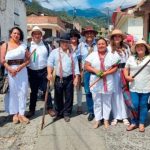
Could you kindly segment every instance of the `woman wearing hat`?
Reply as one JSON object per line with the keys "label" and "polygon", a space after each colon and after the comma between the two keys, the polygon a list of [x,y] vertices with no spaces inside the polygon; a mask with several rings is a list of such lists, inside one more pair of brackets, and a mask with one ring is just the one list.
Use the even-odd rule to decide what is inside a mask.
{"label": "woman wearing hat", "polygon": [[[148,63],[144,69],[134,78],[131,77],[144,65],[144,64],[150,60],[150,48],[146,43],[144,40],[139,40],[135,45],[133,49],[133,51],[134,55],[130,56],[126,63],[126,65],[124,71],[125,76],[126,80],[130,82],[129,85],[129,90],[130,88],[132,102],[135,109],[137,111],[138,117],[136,118],[131,119],[131,126],[130,124],[127,128],[127,131],[130,131],[138,127],[139,125],[139,130],[140,132],[144,132],[145,131],[145,127],[144,126],[148,113],[148,99],[150,95],[150,63]],[[130,75],[127,74],[131,73],[130,74]],[[129,71],[130,69],[130,73]]]}
{"label": "woman wearing hat", "polygon": [[[80,36],[79,32],[75,29],[74,29],[70,31],[70,43],[72,51],[77,57],[79,65],[80,72],[81,72],[80,63],[81,65],[81,60],[80,56],[81,57],[79,53],[78,54],[78,50],[79,46],[78,48]],[[80,79],[79,83],[80,82],[76,88],[75,86],[77,98],[77,114],[81,114],[82,112],[82,92],[81,81],[81,77],[80,75]]]}
{"label": "woman wearing hat", "polygon": [[127,113],[126,107],[123,96],[121,85],[121,80],[120,76],[121,74],[121,70],[124,68],[126,61],[128,58],[130,54],[130,50],[128,46],[125,44],[124,44],[123,40],[124,40],[126,36],[123,34],[121,30],[117,29],[113,30],[111,35],[110,38],[110,45],[108,46],[108,50],[112,52],[114,55],[114,59],[116,60],[120,60],[120,65],[119,63],[118,71],[114,74],[115,84],[115,91],[113,95],[112,102],[112,106],[113,120],[111,124],[114,125],[116,125],[118,121],[119,120],[123,120],[123,122],[125,125],[129,125],[129,121],[126,119],[128,118]]}

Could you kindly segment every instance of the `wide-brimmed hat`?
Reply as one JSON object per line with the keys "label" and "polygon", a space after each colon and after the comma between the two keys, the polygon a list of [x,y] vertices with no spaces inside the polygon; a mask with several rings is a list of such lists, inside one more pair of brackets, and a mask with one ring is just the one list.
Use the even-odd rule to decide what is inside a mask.
{"label": "wide-brimmed hat", "polygon": [[94,27],[88,26],[82,31],[81,35],[82,33],[83,37],[87,32],[92,32],[96,35],[98,32],[97,31],[92,28]]}
{"label": "wide-brimmed hat", "polygon": [[122,31],[118,29],[114,29],[109,37],[110,37],[111,40],[113,36],[114,38],[115,35],[119,35],[122,36],[123,40],[124,38],[125,40],[126,36]]}
{"label": "wide-brimmed hat", "polygon": [[76,38],[80,39],[80,34],[78,30],[77,29],[74,29],[70,30],[70,38],[74,37],[78,37]]}
{"label": "wide-brimmed hat", "polygon": [[132,48],[132,52],[135,53],[136,53],[136,50],[135,49],[137,45],[141,44],[145,45],[146,49],[147,47],[148,52],[150,52],[150,46],[145,42],[147,41],[142,40],[138,40]]}
{"label": "wide-brimmed hat", "polygon": [[40,27],[36,26],[34,26],[31,31],[30,34],[32,37],[33,32],[38,31],[40,31],[42,34],[43,37],[45,33],[45,31],[43,31]]}
{"label": "wide-brimmed hat", "polygon": [[63,41],[68,42],[70,41],[70,34],[68,33],[62,33],[60,36],[59,41]]}

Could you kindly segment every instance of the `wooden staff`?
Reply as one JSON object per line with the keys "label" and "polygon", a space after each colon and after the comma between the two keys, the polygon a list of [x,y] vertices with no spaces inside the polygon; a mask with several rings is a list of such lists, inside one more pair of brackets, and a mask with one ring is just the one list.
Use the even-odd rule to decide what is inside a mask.
{"label": "wooden staff", "polygon": [[[149,59],[136,73],[131,77],[134,78],[147,66],[147,65],[150,61]],[[124,85],[123,85],[122,89],[129,87],[128,86],[128,82]]]}
{"label": "wooden staff", "polygon": [[[118,65],[120,61],[119,59],[118,62],[108,69],[105,71],[109,71],[115,67],[118,66]],[[94,85],[100,80],[103,78],[99,77],[98,79],[93,82],[90,86],[90,88]]]}
{"label": "wooden staff", "polygon": [[47,82],[47,87],[44,100],[44,104],[43,113],[41,127],[41,131],[43,129],[45,122],[45,115],[47,103],[49,91],[50,85],[50,81]]}
{"label": "wooden staff", "polygon": [[150,62],[150,58],[137,72],[131,77],[134,78],[146,67],[146,65]]}

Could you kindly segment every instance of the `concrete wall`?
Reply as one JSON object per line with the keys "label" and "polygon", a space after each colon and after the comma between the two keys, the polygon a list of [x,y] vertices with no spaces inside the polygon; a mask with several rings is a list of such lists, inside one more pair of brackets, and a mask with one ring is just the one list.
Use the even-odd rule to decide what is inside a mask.
{"label": "concrete wall", "polygon": [[120,28],[124,33],[128,33],[128,19],[126,20],[122,23],[122,27],[121,25]]}
{"label": "concrete wall", "polygon": [[24,2],[21,0],[0,0],[0,25],[1,31],[0,40],[8,40],[9,36],[9,33],[8,35],[10,28],[12,28],[14,26],[18,26],[23,30],[25,38],[26,39],[27,34],[27,30],[26,13],[26,8]]}
{"label": "concrete wall", "polygon": [[143,37],[143,26],[144,28],[143,22],[143,18],[141,17],[137,17],[135,18],[129,18],[128,21],[128,33],[133,35],[138,39],[142,39]]}

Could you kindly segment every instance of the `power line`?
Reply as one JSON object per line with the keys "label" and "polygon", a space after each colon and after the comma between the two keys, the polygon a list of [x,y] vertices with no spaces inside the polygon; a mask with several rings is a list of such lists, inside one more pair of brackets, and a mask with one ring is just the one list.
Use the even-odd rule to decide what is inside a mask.
{"label": "power line", "polygon": [[64,0],[67,4],[73,8],[73,28],[76,28],[74,27],[74,23],[76,16],[76,7],[75,7],[70,3],[66,0]]}

